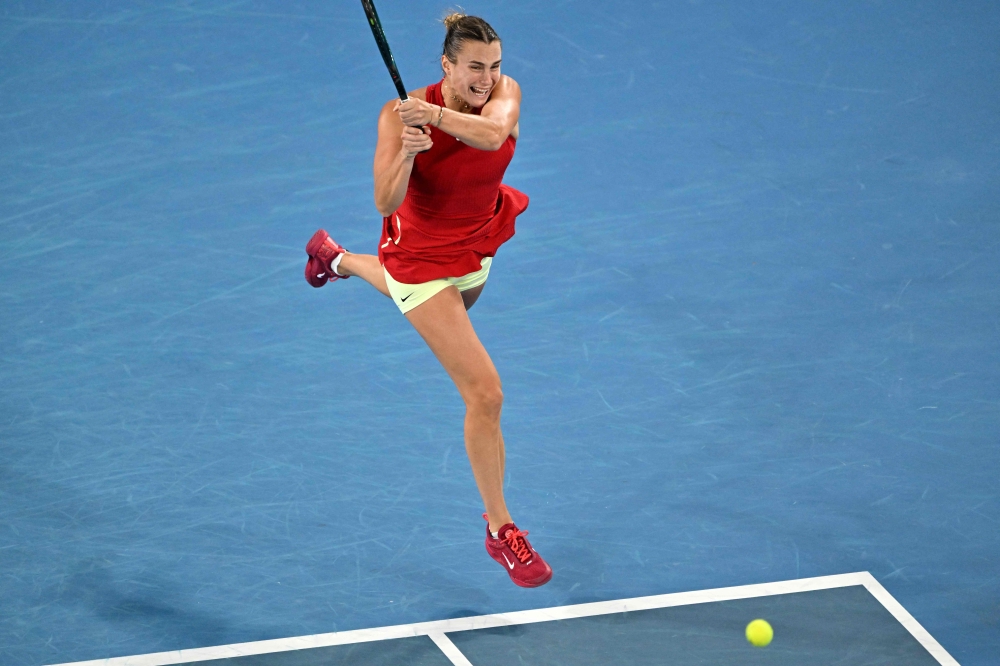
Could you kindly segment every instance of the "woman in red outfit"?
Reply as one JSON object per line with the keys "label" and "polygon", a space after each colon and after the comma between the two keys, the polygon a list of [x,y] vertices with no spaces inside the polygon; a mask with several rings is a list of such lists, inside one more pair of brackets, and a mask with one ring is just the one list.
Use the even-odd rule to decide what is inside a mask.
{"label": "woman in red outfit", "polygon": [[527,196],[500,183],[516,147],[521,92],[516,81],[500,74],[501,40],[483,19],[454,13],[445,19],[447,31],[441,59],[443,81],[411,92],[406,102],[392,101],[382,107],[374,163],[375,205],[384,218],[378,256],[349,253],[320,229],[307,246],[306,279],[317,288],[330,280],[358,276],[392,299],[429,346],[456,385],[466,407],[464,430],[467,453],[486,509],[487,528],[486,549],[506,569],[514,583],[524,587],[540,586],[551,578],[551,570],[513,523],[503,496],[505,453],[500,421],[503,398],[500,379],[467,314],[483,290],[496,249],[514,234],[514,218],[528,206]]}

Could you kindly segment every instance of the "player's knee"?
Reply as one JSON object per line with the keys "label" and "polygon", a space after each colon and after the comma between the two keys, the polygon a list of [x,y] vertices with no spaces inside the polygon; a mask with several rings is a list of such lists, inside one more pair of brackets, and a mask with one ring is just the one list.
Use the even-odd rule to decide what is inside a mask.
{"label": "player's knee", "polygon": [[466,400],[468,407],[482,413],[499,416],[503,403],[503,393],[501,384],[498,378],[492,378],[485,381],[479,382],[467,392]]}

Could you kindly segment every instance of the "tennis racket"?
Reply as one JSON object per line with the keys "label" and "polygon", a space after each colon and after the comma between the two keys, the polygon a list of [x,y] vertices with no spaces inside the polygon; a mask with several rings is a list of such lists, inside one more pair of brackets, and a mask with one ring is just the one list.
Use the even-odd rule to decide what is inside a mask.
{"label": "tennis racket", "polygon": [[375,40],[401,101],[407,101],[408,96],[402,81],[373,2],[372,0],[360,0],[364,9]]}

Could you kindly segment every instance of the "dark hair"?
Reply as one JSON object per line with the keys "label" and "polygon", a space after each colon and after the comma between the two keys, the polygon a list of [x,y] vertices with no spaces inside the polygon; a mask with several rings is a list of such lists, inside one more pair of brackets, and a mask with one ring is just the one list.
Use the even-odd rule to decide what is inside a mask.
{"label": "dark hair", "polygon": [[482,18],[474,16],[468,16],[459,12],[451,12],[442,20],[447,30],[443,46],[443,53],[451,63],[457,62],[457,57],[464,41],[478,41],[489,44],[495,41],[501,41],[494,29]]}

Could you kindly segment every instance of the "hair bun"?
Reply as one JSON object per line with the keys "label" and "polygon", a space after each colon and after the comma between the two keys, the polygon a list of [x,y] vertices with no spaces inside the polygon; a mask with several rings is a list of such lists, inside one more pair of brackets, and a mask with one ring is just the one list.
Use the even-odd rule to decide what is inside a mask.
{"label": "hair bun", "polygon": [[486,44],[500,41],[499,37],[491,26],[480,17],[469,16],[459,11],[450,11],[442,20],[447,29],[441,53],[453,64],[457,63],[458,55],[466,41],[482,42]]}
{"label": "hair bun", "polygon": [[446,29],[450,30],[461,20],[466,17],[466,14],[459,12],[452,12],[445,16],[443,20]]}

